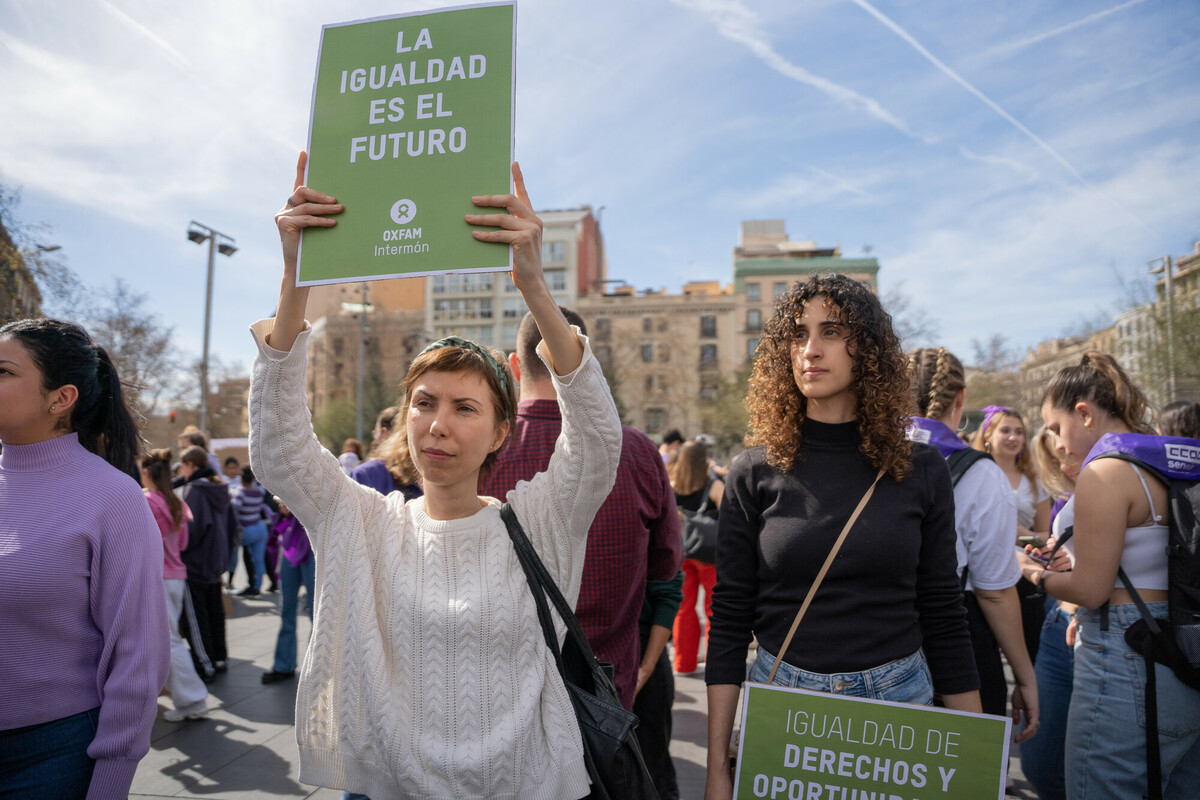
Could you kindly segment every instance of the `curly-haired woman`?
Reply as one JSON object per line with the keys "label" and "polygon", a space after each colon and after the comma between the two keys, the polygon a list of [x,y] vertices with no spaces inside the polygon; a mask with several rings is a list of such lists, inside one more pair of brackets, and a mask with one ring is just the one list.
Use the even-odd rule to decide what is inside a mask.
{"label": "curly-haired woman", "polygon": [[758,654],[749,678],[764,683],[794,617],[846,521],[879,472],[883,474],[782,658],[775,684],[901,702],[930,703],[936,688],[948,708],[980,711],[978,684],[957,575],[952,490],[948,469],[936,449],[907,441],[906,431],[912,411],[908,365],[888,315],[868,287],[841,274],[810,277],[783,296],[759,346],[750,383],[751,446],[732,465],[721,510],[712,622],[706,671],[709,711],[707,799],[728,798],[732,794],[727,752],[751,635],[759,640]]}

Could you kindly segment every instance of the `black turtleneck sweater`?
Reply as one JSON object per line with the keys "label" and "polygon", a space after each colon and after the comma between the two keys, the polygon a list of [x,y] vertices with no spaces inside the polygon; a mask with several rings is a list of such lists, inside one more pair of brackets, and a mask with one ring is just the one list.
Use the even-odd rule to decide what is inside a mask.
{"label": "black turtleneck sweater", "polygon": [[[914,443],[912,472],[900,483],[885,474],[853,528],[815,596],[783,659],[794,666],[817,673],[860,671],[924,650],[937,692],[949,695],[979,688],[956,569],[953,493],[947,466],[935,449]],[[777,653],[807,592],[843,527],[878,471],[861,452],[858,423],[828,424],[805,420],[801,455],[787,474],[767,465],[763,449],[747,450],[732,463],[721,508],[711,634],[707,654],[706,681],[710,684],[740,684],[744,679],[748,643],[753,633],[768,652]]]}

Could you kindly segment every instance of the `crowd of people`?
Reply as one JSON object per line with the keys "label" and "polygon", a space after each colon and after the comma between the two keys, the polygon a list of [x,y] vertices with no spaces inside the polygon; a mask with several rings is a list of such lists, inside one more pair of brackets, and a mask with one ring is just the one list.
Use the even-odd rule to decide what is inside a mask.
{"label": "crowd of people", "polygon": [[[143,450],[114,365],[77,325],[40,318],[0,327],[0,768],[0,798],[118,798],[127,794],[165,686],[170,703],[162,719],[185,723],[209,712],[207,686],[229,667],[225,619],[240,551],[248,579],[237,596],[279,596],[280,630],[267,684],[294,681],[301,782],[343,790],[346,797],[584,798],[596,780],[569,695],[502,515],[510,508],[611,676],[620,704],[638,716],[637,741],[658,798],[680,797],[670,752],[674,675],[703,671],[708,693],[707,800],[731,799],[730,745],[744,681],[1012,717],[1023,770],[1042,798],[1129,798],[1157,789],[1167,798],[1193,797],[1200,782],[1200,693],[1165,664],[1149,667],[1125,634],[1147,613],[1166,620],[1171,602],[1166,547],[1174,513],[1163,472],[1137,458],[1146,443],[1200,447],[1200,405],[1174,402],[1154,418],[1142,392],[1111,356],[1090,351],[1046,386],[1038,432],[1015,408],[990,404],[972,437],[961,436],[968,409],[1002,398],[970,398],[963,363],[943,346],[903,352],[887,311],[867,286],[842,275],[813,276],[783,294],[759,344],[747,390],[747,447],[723,467],[703,434],[670,431],[658,441],[622,424],[579,314],[554,302],[541,270],[541,225],[514,164],[514,194],[473,197],[481,212],[464,217],[474,239],[513,247],[512,279],[529,309],[510,356],[455,336],[433,342],[412,361],[394,406],[379,414],[370,448],[348,439],[338,456],[323,448],[306,420],[307,289],[294,286],[300,232],[335,225],[341,204],[303,183],[303,155],[289,200],[276,216],[284,255],[284,280],[275,316],[251,326],[256,351],[250,395],[250,465],[215,458],[200,430],[184,431],[177,450]],[[716,522],[714,551],[683,544],[695,518]],[[298,659],[301,592],[313,625],[307,659]],[[1154,714],[1145,703],[1148,677],[1158,697]]]}

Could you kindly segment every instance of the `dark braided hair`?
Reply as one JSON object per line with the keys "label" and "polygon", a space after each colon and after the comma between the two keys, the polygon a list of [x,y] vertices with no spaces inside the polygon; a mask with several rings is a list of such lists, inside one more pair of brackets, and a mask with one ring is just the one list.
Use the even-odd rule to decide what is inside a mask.
{"label": "dark braided hair", "polygon": [[116,368],[105,350],[95,344],[83,328],[73,323],[44,318],[14,321],[0,328],[0,337],[19,342],[30,355],[41,375],[43,391],[50,392],[67,385],[76,386],[78,397],[65,421],[65,433],[77,432],[80,444],[126,474],[136,475],[141,442],[133,417],[126,402]]}
{"label": "dark braided hair", "polygon": [[958,394],[966,385],[964,370],[960,360],[943,347],[915,349],[908,354],[913,376],[913,389],[918,415],[939,421],[946,415]]}

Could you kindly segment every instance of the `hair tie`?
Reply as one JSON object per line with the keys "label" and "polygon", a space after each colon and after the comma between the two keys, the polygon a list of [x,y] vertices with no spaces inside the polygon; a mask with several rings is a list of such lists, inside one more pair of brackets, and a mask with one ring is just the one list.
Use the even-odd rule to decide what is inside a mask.
{"label": "hair tie", "polygon": [[508,393],[508,381],[504,370],[491,353],[484,348],[473,342],[458,336],[450,336],[438,340],[428,345],[419,353],[418,357],[428,352],[445,347],[458,347],[481,355],[494,372],[504,393]]}
{"label": "hair tie", "polygon": [[985,416],[981,428],[982,431],[987,431],[991,419],[998,414],[1003,414],[1009,411],[1008,407],[996,405],[988,405],[982,409]]}

